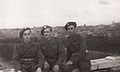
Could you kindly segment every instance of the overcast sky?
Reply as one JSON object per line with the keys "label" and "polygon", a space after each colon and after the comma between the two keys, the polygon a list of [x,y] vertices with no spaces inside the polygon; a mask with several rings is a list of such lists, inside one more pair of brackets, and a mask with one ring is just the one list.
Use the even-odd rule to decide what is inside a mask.
{"label": "overcast sky", "polygon": [[71,21],[75,21],[79,24],[78,25],[88,24],[86,25],[106,24],[111,24],[112,22],[113,21],[120,22],[120,0],[0,0],[0,28],[14,28],[25,27],[42,26],[46,24],[53,26],[61,26],[65,25],[66,22]]}

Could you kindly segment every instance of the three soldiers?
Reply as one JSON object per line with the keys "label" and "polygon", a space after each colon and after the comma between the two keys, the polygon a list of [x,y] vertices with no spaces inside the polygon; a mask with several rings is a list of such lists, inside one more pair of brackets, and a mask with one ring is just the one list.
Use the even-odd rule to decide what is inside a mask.
{"label": "three soldiers", "polygon": [[[65,30],[70,33],[66,37],[65,35],[64,40],[54,37],[52,37],[52,27],[51,27],[47,25],[43,26],[42,31],[41,29],[41,34],[42,36],[40,40],[39,39],[39,43],[37,42],[32,42],[30,37],[29,34],[26,38],[26,36],[28,34],[32,33],[30,29],[25,29],[20,32],[20,38],[22,38],[22,42],[16,46],[13,55],[13,62],[16,63],[15,66],[17,71],[19,70],[23,72],[80,72],[90,72],[90,60],[87,59],[87,55],[86,51],[85,44],[82,37],[75,32],[75,31],[77,24],[74,22],[68,22],[65,26]],[[27,34],[25,33],[27,32]],[[26,41],[27,40],[29,41]]]}

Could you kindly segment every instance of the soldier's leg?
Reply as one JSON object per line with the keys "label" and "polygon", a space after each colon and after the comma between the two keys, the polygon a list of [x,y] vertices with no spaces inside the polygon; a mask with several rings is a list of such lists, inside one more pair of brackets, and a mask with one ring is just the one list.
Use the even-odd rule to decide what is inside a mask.
{"label": "soldier's leg", "polygon": [[24,68],[24,70],[22,67],[21,71],[24,72],[28,72],[30,71],[26,71],[28,70]]}
{"label": "soldier's leg", "polygon": [[61,67],[58,72],[63,72],[63,68]]}
{"label": "soldier's leg", "polygon": [[28,67],[28,72],[36,72],[37,68],[34,68],[30,67],[29,69]]}
{"label": "soldier's leg", "polygon": [[72,72],[72,70],[76,68],[74,65],[65,65],[63,68],[63,72]]}
{"label": "soldier's leg", "polygon": [[63,72],[63,70],[59,70],[58,72]]}
{"label": "soldier's leg", "polygon": [[50,72],[50,70],[48,69],[42,68],[42,72]]}
{"label": "soldier's leg", "polygon": [[90,70],[91,64],[89,60],[83,60],[85,61],[81,61],[79,64],[79,68],[80,72],[92,72]]}
{"label": "soldier's leg", "polygon": [[42,68],[42,72],[50,72],[50,68],[51,68],[51,65],[48,61],[48,63],[50,66],[50,67],[46,68],[44,67]]}
{"label": "soldier's leg", "polygon": [[[50,65],[51,67],[50,68],[50,72],[53,72],[53,68],[56,64],[56,62]],[[58,72],[63,72],[62,68],[61,66]]]}
{"label": "soldier's leg", "polygon": [[[34,68],[30,69],[29,68],[29,72],[36,72],[37,70],[37,68],[33,69]],[[51,72],[47,69],[43,68],[42,69],[41,68],[42,72]]]}
{"label": "soldier's leg", "polygon": [[36,72],[36,69],[32,69],[34,70],[28,71],[31,72]]}
{"label": "soldier's leg", "polygon": [[79,69],[80,68],[75,68],[77,69],[73,69],[72,72],[80,72]]}

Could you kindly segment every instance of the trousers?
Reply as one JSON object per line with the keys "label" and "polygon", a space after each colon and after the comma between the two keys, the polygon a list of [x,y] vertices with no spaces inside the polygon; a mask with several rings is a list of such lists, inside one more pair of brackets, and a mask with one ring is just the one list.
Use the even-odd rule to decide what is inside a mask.
{"label": "trousers", "polygon": [[79,72],[92,72],[90,70],[91,64],[89,60],[86,60],[82,61],[78,62],[80,63],[68,65],[63,66],[63,72],[78,72],[78,68],[79,70]]}

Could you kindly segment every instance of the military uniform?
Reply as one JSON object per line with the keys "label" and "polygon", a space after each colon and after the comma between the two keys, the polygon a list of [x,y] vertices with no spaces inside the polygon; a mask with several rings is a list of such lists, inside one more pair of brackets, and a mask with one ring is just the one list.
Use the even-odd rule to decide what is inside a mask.
{"label": "military uniform", "polygon": [[[65,62],[66,54],[65,49],[62,43],[63,42],[58,39],[59,38],[52,37],[48,40],[47,38],[42,37],[41,41],[40,39],[41,42],[39,43],[43,46],[41,46],[43,53],[45,57],[45,61],[47,61],[50,66],[50,70],[52,70],[55,65],[58,65],[61,69],[61,65],[62,67],[64,60]],[[46,70],[46,72],[49,72],[49,70]]]}
{"label": "military uniform", "polygon": [[78,68],[79,68],[80,72],[90,72],[90,67],[91,63],[90,65],[90,60],[87,59],[87,53],[86,52],[85,43],[83,42],[83,38],[79,35],[75,33],[73,34],[71,34],[66,37],[65,38],[64,40],[66,41],[63,43],[66,43],[67,51],[67,56],[66,63],[67,61],[71,61],[74,63],[71,65],[65,65],[63,69],[64,71],[65,72],[72,72],[73,69]]}
{"label": "military uniform", "polygon": [[24,44],[26,43],[22,42],[16,45],[15,46],[13,55],[13,59],[12,63],[13,63],[16,70],[17,72],[17,70],[21,70],[23,72],[36,72],[36,71],[38,67],[42,68],[44,65],[44,56],[41,49],[39,45],[38,44],[40,43],[31,42],[28,44]]}

